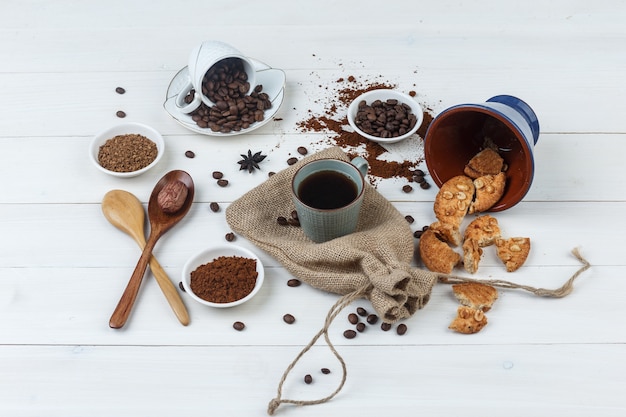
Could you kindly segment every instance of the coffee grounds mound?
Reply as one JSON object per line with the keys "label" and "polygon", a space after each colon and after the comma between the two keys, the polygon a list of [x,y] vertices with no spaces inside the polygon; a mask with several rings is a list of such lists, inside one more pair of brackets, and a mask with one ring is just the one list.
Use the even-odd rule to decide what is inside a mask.
{"label": "coffee grounds mound", "polygon": [[[351,158],[358,156],[365,158],[369,164],[369,174],[380,179],[396,177],[404,178],[413,183],[414,169],[423,162],[423,155],[416,155],[415,160],[391,161],[380,157],[389,152],[378,143],[366,139],[354,132],[343,130],[348,124],[346,111],[351,102],[363,93],[377,89],[393,89],[398,86],[390,83],[373,81],[358,81],[355,76],[350,76],[346,79],[340,78],[331,86],[336,95],[336,100],[332,100],[326,107],[321,115],[312,115],[305,120],[298,122],[297,126],[301,131],[316,132],[328,132],[332,134],[328,139],[329,141],[345,150]],[[433,117],[427,109],[424,113],[424,121],[416,133],[423,139]],[[411,91],[408,95],[415,96],[415,92]]]}

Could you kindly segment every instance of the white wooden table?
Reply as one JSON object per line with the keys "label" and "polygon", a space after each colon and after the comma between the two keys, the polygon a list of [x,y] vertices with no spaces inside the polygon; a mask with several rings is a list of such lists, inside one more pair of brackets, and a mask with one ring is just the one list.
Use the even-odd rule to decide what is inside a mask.
{"label": "white wooden table", "polygon": [[[106,222],[99,205],[105,192],[118,188],[132,192],[145,204],[156,181],[170,169],[185,169],[196,182],[196,197],[189,215],[159,242],[154,252],[176,285],[185,260],[203,247],[222,242],[229,229],[223,211],[230,203],[266,178],[266,172],[281,170],[299,146],[322,149],[326,133],[301,131],[296,125],[333,99],[331,85],[344,76],[388,81],[403,91],[416,90],[418,101],[437,113],[453,104],[482,101],[496,94],[518,95],[535,109],[541,124],[534,185],[522,203],[496,216],[509,234],[531,236],[534,248],[523,269],[508,275],[493,256],[485,256],[478,275],[549,288],[557,287],[581,266],[569,252],[577,246],[593,266],[577,281],[574,293],[563,299],[540,298],[520,291],[502,290],[483,332],[466,337],[446,329],[458,306],[447,285],[436,284],[429,304],[405,322],[410,330],[403,337],[373,329],[349,341],[341,336],[349,325],[342,314],[329,332],[348,366],[348,379],[341,393],[328,403],[309,407],[280,406],[277,416],[374,416],[398,414],[440,416],[622,416],[626,414],[626,302],[626,264],[624,260],[626,120],[623,101],[626,96],[626,4],[620,1],[451,2],[295,1],[240,2],[184,1],[6,1],[0,3],[0,178],[0,416],[263,416],[287,365],[322,325],[324,316],[338,297],[306,286],[288,288],[289,274],[277,262],[240,236],[235,243],[256,251],[266,265],[266,283],[255,299],[239,308],[217,311],[200,306],[183,294],[192,321],[186,328],[177,321],[150,273],[145,279],[128,324],[121,330],[109,329],[108,320],[140,255],[135,242]],[[256,132],[224,140],[192,133],[175,122],[162,108],[169,80],[185,65],[190,49],[204,39],[220,39],[287,73],[285,100],[275,119]],[[117,110],[126,111],[126,120],[149,124],[164,134],[168,152],[156,168],[141,177],[121,180],[96,171],[86,156],[92,135],[118,122]],[[341,375],[339,365],[324,345],[319,343],[294,369],[283,391],[286,398],[315,399],[333,392]],[[402,193],[399,179],[384,179],[377,189],[402,212],[416,217],[415,229],[434,220],[432,205],[437,188]],[[251,175],[237,171],[239,154],[250,149],[267,153],[262,172]],[[216,187],[211,171],[222,170],[232,182],[228,188]],[[298,319],[291,327],[281,320],[287,312]],[[243,333],[232,329],[236,319],[247,323]],[[222,205],[219,214],[208,210],[212,200]],[[310,386],[301,381],[307,372],[315,378]],[[348,309],[370,306],[362,299]],[[196,152],[194,160],[184,157],[186,149]],[[331,375],[320,375],[320,367],[331,368]],[[118,85],[128,90],[123,96],[114,92]]]}

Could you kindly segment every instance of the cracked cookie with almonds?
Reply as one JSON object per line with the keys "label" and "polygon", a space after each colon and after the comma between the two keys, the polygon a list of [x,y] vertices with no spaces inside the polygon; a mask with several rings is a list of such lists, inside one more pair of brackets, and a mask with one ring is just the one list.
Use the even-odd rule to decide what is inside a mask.
{"label": "cracked cookie with almonds", "polygon": [[453,246],[460,246],[463,241],[463,237],[458,226],[453,224],[444,223],[439,221],[430,224],[429,228],[436,232],[442,239]]}
{"label": "cracked cookie with almonds", "polygon": [[507,272],[513,272],[520,268],[525,262],[529,254],[531,245],[530,239],[526,237],[512,237],[514,238],[502,239],[504,238],[496,239],[495,243],[498,257],[505,265]]}
{"label": "cracked cookie with almonds", "polygon": [[473,309],[473,308],[465,306],[459,306],[457,310],[457,315],[448,327],[450,329],[463,334],[473,334],[478,332],[486,326],[488,322],[487,318],[482,310]]}
{"label": "cracked cookie with almonds", "polygon": [[475,191],[472,179],[464,175],[460,175],[452,178],[445,182],[441,187],[435,199],[434,206],[435,215],[440,222],[455,225],[459,227],[463,219],[467,213],[470,205],[473,200]]}
{"label": "cracked cookie with almonds", "polygon": [[461,260],[461,256],[452,249],[435,230],[428,228],[421,236],[419,244],[419,251],[421,259],[425,266],[431,271],[449,274],[453,269]]}
{"label": "cracked cookie with almonds", "polygon": [[488,321],[484,313],[490,310],[498,295],[496,288],[486,284],[471,281],[453,285],[452,288],[455,296],[461,304],[457,310],[457,315],[449,326],[449,329],[465,334],[473,334],[478,332],[487,325]]}
{"label": "cracked cookie with almonds", "polygon": [[498,152],[491,148],[485,148],[469,160],[464,169],[464,173],[471,178],[476,179],[485,175],[496,175],[501,172],[504,166],[504,160],[498,153]]}
{"label": "cracked cookie with almonds", "polygon": [[497,219],[489,215],[482,215],[472,220],[466,228],[464,234],[464,240],[471,239],[476,241],[480,247],[486,247],[494,244],[497,239],[501,237],[501,231]]}
{"label": "cracked cookie with almonds", "polygon": [[475,194],[474,199],[470,205],[468,212],[469,214],[487,211],[497,203],[504,193],[506,182],[506,175],[502,172],[495,175],[485,175],[477,178],[473,181],[475,189]]}
{"label": "cracked cookie with almonds", "polygon": [[478,244],[478,242],[473,239],[465,239],[462,246],[463,252],[463,263],[464,269],[468,272],[473,274],[477,272],[478,268],[483,252],[482,248]]}
{"label": "cracked cookie with almonds", "polygon": [[469,281],[458,284],[454,284],[452,288],[455,296],[462,305],[485,312],[489,311],[498,297],[498,293],[496,288],[492,286],[478,282]]}

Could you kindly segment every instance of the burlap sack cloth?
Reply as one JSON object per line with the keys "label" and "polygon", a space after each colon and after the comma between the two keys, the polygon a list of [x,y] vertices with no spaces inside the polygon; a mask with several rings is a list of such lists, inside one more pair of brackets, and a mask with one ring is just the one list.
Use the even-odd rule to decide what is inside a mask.
{"label": "burlap sack cloth", "polygon": [[[294,209],[291,197],[291,180],[297,169],[305,163],[316,159],[331,158],[349,161],[349,156],[338,147],[333,147],[314,154],[277,173],[230,205],[226,211],[226,218],[232,230],[248,239],[275,258],[294,276],[316,288],[344,296],[330,309],[323,327],[286,370],[279,385],[278,396],[270,402],[268,413],[272,414],[281,403],[307,405],[325,402],[335,396],[342,388],[346,375],[345,363],[332,344],[328,336],[328,328],[335,317],[344,307],[357,298],[367,298],[379,316],[389,323],[409,317],[428,302],[433,287],[437,280],[450,283],[469,280],[461,277],[448,276],[412,267],[411,263],[414,251],[414,238],[409,225],[402,214],[387,200],[370,185],[366,184],[365,195],[356,232],[324,243],[315,243],[308,239],[299,227],[278,225],[277,220],[279,216],[289,216]],[[338,389],[327,397],[313,401],[295,401],[281,398],[282,385],[288,373],[298,360],[322,335],[331,350],[342,365],[343,377]],[[564,287],[558,290],[544,290],[521,286],[504,281],[481,281],[508,288],[523,288],[539,295],[562,296],[572,290]],[[559,295],[555,291],[566,292]]]}

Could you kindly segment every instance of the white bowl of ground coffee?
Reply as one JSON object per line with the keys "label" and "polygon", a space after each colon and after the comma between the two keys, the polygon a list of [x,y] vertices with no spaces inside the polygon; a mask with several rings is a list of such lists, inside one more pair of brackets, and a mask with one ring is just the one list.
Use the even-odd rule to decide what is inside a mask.
{"label": "white bowl of ground coffee", "polygon": [[226,244],[209,248],[201,251],[189,259],[183,267],[182,276],[182,285],[188,295],[196,301],[207,306],[222,308],[237,306],[251,299],[260,289],[264,280],[264,268],[259,258],[252,252],[242,247],[231,244]]}
{"label": "white bowl of ground coffee", "polygon": [[89,151],[90,158],[96,167],[107,174],[119,177],[134,177],[147,171],[157,164],[164,153],[164,140],[160,133],[149,126],[139,123],[129,122],[116,125],[99,133],[93,138]]}

